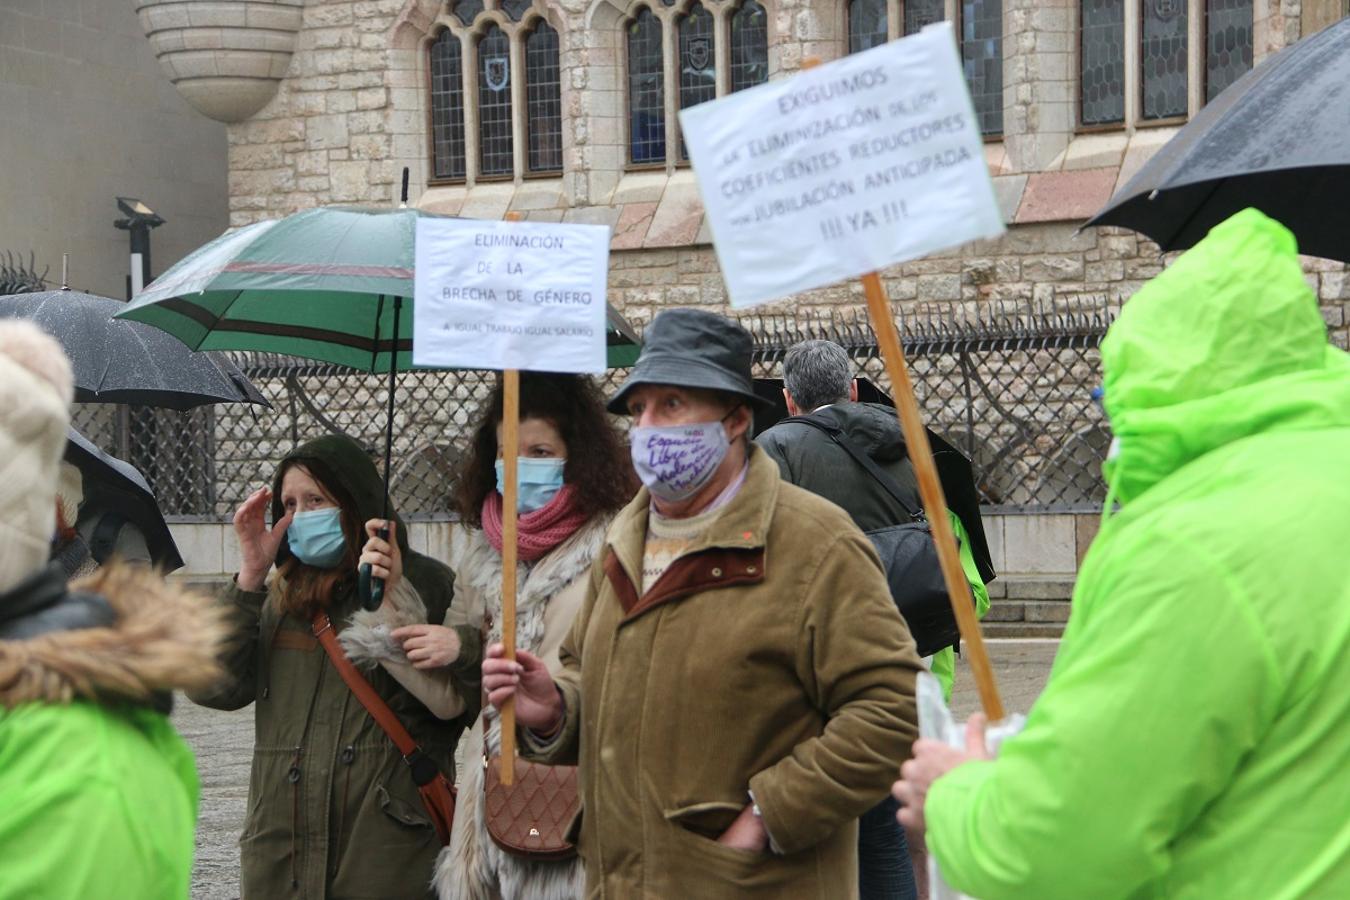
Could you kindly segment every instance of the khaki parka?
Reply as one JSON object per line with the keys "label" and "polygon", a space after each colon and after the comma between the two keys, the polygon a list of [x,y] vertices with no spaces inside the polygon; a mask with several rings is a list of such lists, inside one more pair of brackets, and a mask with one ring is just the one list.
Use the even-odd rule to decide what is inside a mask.
{"label": "khaki parka", "polygon": [[[275,900],[279,898],[386,898],[396,900],[428,896],[435,859],[441,847],[409,771],[396,748],[347,687],[305,621],[279,611],[278,596],[285,586],[275,576],[267,592],[246,592],[233,585],[220,597],[231,618],[236,647],[224,660],[228,677],[209,691],[188,695],[198,704],[231,711],[255,703],[255,736],[247,812],[240,840],[242,900]],[[481,642],[474,640],[443,676],[457,680],[461,696],[476,698],[462,717],[441,721],[380,666],[363,673],[428,755],[453,779],[453,751],[463,729],[472,722],[478,707]],[[344,438],[328,437],[305,444],[288,457],[324,466],[352,496],[363,520],[379,516],[382,487],[374,466],[357,445]],[[431,622],[440,624],[449,608],[454,581],[448,567],[409,550],[401,522],[397,530],[404,561],[405,579],[416,587]],[[328,614],[341,632],[359,607],[353,580],[340,587]]]}
{"label": "khaki parka", "polygon": [[[591,898],[838,898],[856,895],[856,819],[885,796],[917,733],[914,685],[921,661],[890,595],[874,548],[838,506],[780,480],[777,466],[762,450],[753,447],[746,482],[703,537],[641,597],[638,593],[650,498],[646,489],[616,518],[603,559],[592,569],[585,603],[562,650],[563,671],[557,678],[567,710],[561,733],[546,745],[522,731],[523,744],[538,760],[578,763],[583,805],[579,837]],[[778,853],[754,854],[722,846],[714,840],[746,806],[752,792]]]}

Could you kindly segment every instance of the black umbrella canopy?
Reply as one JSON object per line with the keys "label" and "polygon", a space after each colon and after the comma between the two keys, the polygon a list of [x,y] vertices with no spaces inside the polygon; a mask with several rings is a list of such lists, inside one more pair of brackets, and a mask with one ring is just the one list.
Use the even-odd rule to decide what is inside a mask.
{"label": "black umbrella canopy", "polygon": [[182,410],[220,402],[247,402],[270,406],[265,399],[234,364],[220,353],[196,353],[170,335],[151,326],[112,318],[127,305],[114,299],[67,290],[0,296],[0,318],[23,318],[31,321],[60,341],[74,368],[77,402],[126,403]]}
{"label": "black umbrella canopy", "polygon": [[83,478],[84,505],[94,504],[97,508],[116,511],[138,527],[142,533],[154,564],[169,573],[183,566],[183,560],[150,486],[140,471],[130,464],[103,451],[73,427],[69,428],[65,460],[80,470]]}
{"label": "black umbrella canopy", "polygon": [[1283,223],[1296,235],[1301,253],[1350,262],[1350,22],[1348,18],[1272,56],[1225,90],[1164,146],[1087,225],[1115,225],[1141,231],[1166,250],[1186,249],[1205,236],[1212,227],[1245,208],[1254,207]]}

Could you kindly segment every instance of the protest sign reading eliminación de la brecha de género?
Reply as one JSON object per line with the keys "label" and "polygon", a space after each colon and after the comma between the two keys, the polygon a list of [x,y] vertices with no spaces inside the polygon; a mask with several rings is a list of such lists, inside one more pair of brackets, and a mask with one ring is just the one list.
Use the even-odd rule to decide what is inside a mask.
{"label": "protest sign reading eliminaci\u00f3n de la brecha de g\u00e9nero", "polygon": [[599,373],[605,369],[606,289],[610,229],[602,226],[514,222],[426,217],[418,220],[415,253],[414,364],[424,366]]}
{"label": "protest sign reading eliminaci\u00f3n de la brecha de g\u00e9nero", "polygon": [[939,23],[913,36],[680,112],[682,128],[698,178],[717,252],[734,306],[748,306],[856,276],[975,239],[999,236],[1004,230],[984,159],[982,138],[961,68],[950,23]]}

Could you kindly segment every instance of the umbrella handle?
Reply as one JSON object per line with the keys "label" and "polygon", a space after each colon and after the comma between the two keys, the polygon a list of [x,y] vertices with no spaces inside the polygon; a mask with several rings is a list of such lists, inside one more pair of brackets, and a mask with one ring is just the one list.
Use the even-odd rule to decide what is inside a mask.
{"label": "umbrella handle", "polygon": [[[383,601],[385,584],[384,579],[373,576],[370,563],[360,565],[358,581],[358,592],[363,608],[369,611],[373,611],[379,608]],[[379,537],[386,540],[389,538],[389,529],[385,527],[376,531]]]}

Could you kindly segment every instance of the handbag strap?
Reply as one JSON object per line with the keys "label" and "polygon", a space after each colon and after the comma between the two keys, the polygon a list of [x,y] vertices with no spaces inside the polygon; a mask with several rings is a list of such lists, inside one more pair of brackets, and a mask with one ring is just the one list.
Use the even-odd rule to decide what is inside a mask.
{"label": "handbag strap", "polygon": [[793,416],[783,420],[784,422],[808,425],[825,433],[839,446],[875,480],[880,484],[905,511],[913,521],[926,521],[923,509],[916,510],[903,496],[903,489],[897,481],[877,465],[870,457],[844,436],[841,429],[836,425],[807,416]]}
{"label": "handbag strap", "polygon": [[415,783],[420,787],[429,783],[441,772],[434,762],[424,753],[396,715],[350,661],[338,642],[335,630],[327,613],[320,611],[315,614],[312,624],[313,633],[327,653],[338,673],[357,699],[396,746],[410,768]]}

